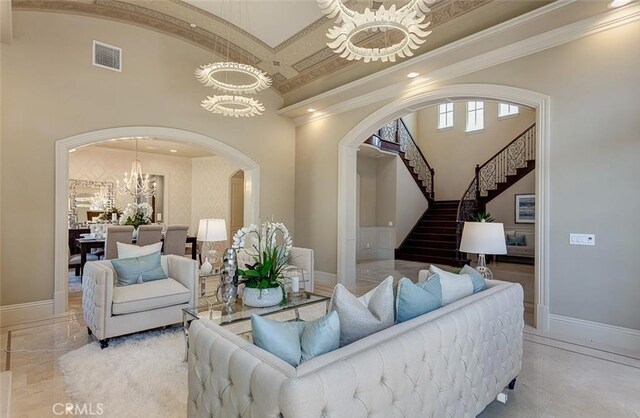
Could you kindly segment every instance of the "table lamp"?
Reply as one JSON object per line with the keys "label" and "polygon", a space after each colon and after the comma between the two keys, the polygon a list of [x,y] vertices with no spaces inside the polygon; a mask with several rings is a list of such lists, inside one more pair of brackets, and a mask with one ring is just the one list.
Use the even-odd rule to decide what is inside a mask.
{"label": "table lamp", "polygon": [[478,264],[476,269],[486,279],[493,279],[493,275],[490,269],[486,265],[485,254],[507,254],[506,247],[503,224],[492,222],[465,222],[460,246],[459,250],[462,252],[478,254]]}
{"label": "table lamp", "polygon": [[[227,241],[227,234],[226,223],[224,219],[201,219],[199,222],[199,226],[197,236],[197,240],[203,242],[203,254],[204,252],[204,245],[209,242]],[[208,274],[212,272],[213,267],[207,255],[204,262],[201,267],[201,272]],[[215,250],[212,250],[212,258],[215,258]],[[210,260],[215,262],[215,259]]]}

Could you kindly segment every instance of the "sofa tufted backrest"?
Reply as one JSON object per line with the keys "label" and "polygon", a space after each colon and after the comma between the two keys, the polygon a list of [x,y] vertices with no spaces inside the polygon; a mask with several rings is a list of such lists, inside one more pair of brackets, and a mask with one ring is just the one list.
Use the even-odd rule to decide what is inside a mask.
{"label": "sofa tufted backrest", "polygon": [[296,369],[216,325],[205,320],[197,321],[192,325],[189,367],[189,417],[219,417],[223,416],[315,418],[320,417],[389,417],[394,416],[417,417],[473,417],[483,410],[520,371],[522,355],[523,295],[521,285],[491,281],[488,289],[432,312],[370,336],[343,348],[303,363]]}

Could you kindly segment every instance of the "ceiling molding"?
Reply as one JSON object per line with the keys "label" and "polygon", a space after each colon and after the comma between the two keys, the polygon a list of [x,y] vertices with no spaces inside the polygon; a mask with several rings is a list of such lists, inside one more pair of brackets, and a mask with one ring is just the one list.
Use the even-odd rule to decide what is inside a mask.
{"label": "ceiling molding", "polygon": [[[192,4],[179,0],[146,1],[134,0],[13,0],[13,9],[19,11],[39,11],[69,13],[113,20],[136,25],[173,36],[213,52],[222,57],[227,57],[227,44],[229,48],[229,60],[250,64],[262,69],[273,76],[273,89],[281,95],[297,95],[301,97],[311,95],[320,83],[331,87],[370,75],[384,66],[367,64],[359,61],[349,61],[332,52],[327,46],[326,31],[334,25],[333,19],[321,17],[273,48],[244,29]],[[436,38],[440,35],[440,42],[450,42],[466,35],[469,31],[491,26],[507,18],[521,14],[548,0],[530,0],[512,4],[506,8],[496,0],[439,0],[432,5],[427,18],[438,31]],[[376,32],[366,37],[362,42],[379,44],[382,34]],[[415,54],[426,54],[434,45],[429,41],[416,50]],[[472,12],[475,18],[466,18],[465,25],[455,25],[454,21]],[[331,77],[339,72],[340,78]]]}
{"label": "ceiling molding", "polygon": [[12,3],[9,1],[0,1],[0,43],[10,44],[12,41]]}
{"label": "ceiling molding", "polygon": [[[436,84],[551,48],[574,41],[578,39],[640,20],[640,3],[634,3],[620,9],[611,10],[528,38],[485,53],[479,54],[440,68],[416,79],[399,82],[344,101],[343,96],[365,84],[388,77],[399,72],[406,72],[406,67],[426,62],[440,55],[453,52],[475,42],[495,36],[509,29],[516,29],[524,23],[572,3],[572,0],[567,0],[554,3],[484,31],[468,37],[365,78],[348,84],[279,110],[279,114],[285,116],[289,113],[301,111],[311,107],[318,108],[317,112],[293,118],[296,127],[308,123],[396,97],[400,91],[405,96],[411,96],[427,90]],[[324,108],[313,106],[317,101],[332,102],[336,103]]]}

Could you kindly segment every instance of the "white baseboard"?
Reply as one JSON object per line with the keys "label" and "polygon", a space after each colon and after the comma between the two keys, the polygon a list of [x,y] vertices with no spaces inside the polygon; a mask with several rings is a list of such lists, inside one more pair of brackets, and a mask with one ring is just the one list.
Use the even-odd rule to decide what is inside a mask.
{"label": "white baseboard", "polygon": [[54,303],[53,298],[49,300],[45,300],[33,302],[2,306],[0,308],[0,326],[16,325],[22,323],[52,318],[54,313]]}
{"label": "white baseboard", "polygon": [[320,271],[314,270],[314,281],[316,284],[320,284],[325,286],[329,286],[334,287],[337,283],[337,276],[335,273],[331,273]]}
{"label": "white baseboard", "polygon": [[543,333],[547,333],[549,330],[549,309],[547,305],[538,304],[536,311],[536,328]]}
{"label": "white baseboard", "polygon": [[549,334],[560,339],[566,339],[579,340],[592,345],[596,348],[603,346],[611,350],[620,349],[620,354],[629,354],[640,355],[640,330],[626,328],[593,322],[580,319],[551,314],[549,316]]}
{"label": "white baseboard", "polygon": [[12,374],[9,370],[4,372],[0,373],[0,418],[11,418],[11,402],[12,380]]}

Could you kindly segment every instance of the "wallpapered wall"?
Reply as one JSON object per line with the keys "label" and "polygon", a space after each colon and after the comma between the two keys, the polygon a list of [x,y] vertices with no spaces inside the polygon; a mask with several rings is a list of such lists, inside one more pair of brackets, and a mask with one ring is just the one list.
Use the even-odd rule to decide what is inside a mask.
{"label": "wallpapered wall", "polygon": [[200,219],[211,218],[225,218],[227,227],[229,234],[230,222],[230,178],[239,168],[235,163],[219,156],[192,158],[192,176],[191,193],[192,197],[191,216],[192,231],[197,231],[197,227]]}
{"label": "wallpapered wall", "polygon": [[[138,157],[145,173],[161,175],[165,176],[165,193],[167,197],[163,217],[165,223],[190,225],[190,234],[196,234],[199,220],[205,218],[225,218],[229,226],[229,208],[230,178],[239,168],[235,163],[218,156],[195,158],[188,158],[149,153],[139,153]],[[122,179],[125,171],[129,172],[136,153],[130,151],[113,149],[96,146],[80,149],[70,154],[69,165],[69,179],[108,181],[115,182]],[[130,197],[116,194],[116,207],[121,209],[134,200]]]}
{"label": "wallpapered wall", "polygon": [[[144,173],[156,174],[165,176],[165,193],[168,198],[166,207],[164,208],[163,221],[172,224],[191,224],[191,187],[192,175],[191,160],[187,158],[140,152],[137,157],[141,162]],[[122,181],[125,172],[130,172],[132,162],[135,158],[135,152],[94,146],[80,149],[70,154],[69,159],[69,179],[109,181]],[[127,204],[133,202],[133,197],[116,194],[116,207],[122,210]]]}

